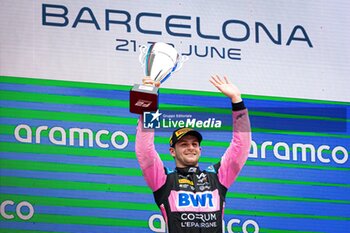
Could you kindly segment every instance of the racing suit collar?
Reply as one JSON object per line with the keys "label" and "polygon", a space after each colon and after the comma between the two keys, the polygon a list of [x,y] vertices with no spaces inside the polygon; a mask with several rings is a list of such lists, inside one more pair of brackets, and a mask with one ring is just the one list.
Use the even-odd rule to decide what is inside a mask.
{"label": "racing suit collar", "polygon": [[200,173],[200,171],[199,167],[191,166],[189,167],[182,168],[176,167],[176,171],[181,174],[197,173]]}

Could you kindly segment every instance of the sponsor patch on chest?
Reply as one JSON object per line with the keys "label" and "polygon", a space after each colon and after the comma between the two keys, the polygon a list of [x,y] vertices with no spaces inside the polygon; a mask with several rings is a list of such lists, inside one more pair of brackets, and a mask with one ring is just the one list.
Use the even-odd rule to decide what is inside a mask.
{"label": "sponsor patch on chest", "polygon": [[192,212],[207,212],[218,211],[220,208],[220,197],[217,189],[213,191],[198,192],[178,191],[172,190],[168,198],[170,206],[171,212],[183,212],[187,211]]}
{"label": "sponsor patch on chest", "polygon": [[182,178],[184,179],[179,179],[178,182],[179,180],[179,184],[188,184],[193,186],[194,185],[193,181],[186,179]]}

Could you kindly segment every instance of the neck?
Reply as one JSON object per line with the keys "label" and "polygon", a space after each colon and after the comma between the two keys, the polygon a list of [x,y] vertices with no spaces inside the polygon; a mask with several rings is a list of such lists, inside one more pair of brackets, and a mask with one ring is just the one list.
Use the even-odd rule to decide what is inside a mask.
{"label": "neck", "polygon": [[187,165],[176,163],[176,167],[179,168],[185,168],[194,167],[198,167],[198,163],[191,165]]}

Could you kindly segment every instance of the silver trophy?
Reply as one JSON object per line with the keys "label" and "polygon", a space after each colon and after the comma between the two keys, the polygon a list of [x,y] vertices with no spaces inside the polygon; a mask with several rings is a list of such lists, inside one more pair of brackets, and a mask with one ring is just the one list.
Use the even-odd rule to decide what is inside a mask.
{"label": "silver trophy", "polygon": [[[145,71],[145,75],[150,77],[153,81],[162,83],[171,76],[171,74],[177,71],[181,68],[183,64],[189,58],[186,56],[180,56],[174,47],[162,42],[153,43],[148,49],[145,45],[140,47],[141,54],[140,52],[139,60],[141,64]],[[159,91],[158,87],[151,85],[139,84],[135,84],[130,92],[130,103],[129,108],[130,112],[140,114],[144,112],[149,112],[158,110],[158,99]]]}

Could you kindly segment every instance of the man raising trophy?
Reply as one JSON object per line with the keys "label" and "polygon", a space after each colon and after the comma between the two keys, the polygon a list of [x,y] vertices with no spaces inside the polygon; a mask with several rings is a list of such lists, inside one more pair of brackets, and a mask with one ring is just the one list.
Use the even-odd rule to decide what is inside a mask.
{"label": "man raising trophy", "polygon": [[[231,142],[225,153],[221,157],[218,163],[212,165],[203,170],[199,166],[199,159],[202,151],[201,146],[203,138],[202,134],[195,129],[187,128],[183,128],[175,129],[170,136],[169,145],[169,151],[175,162],[175,169],[164,167],[163,163],[155,149],[154,140],[154,129],[143,129],[143,116],[140,115],[136,133],[135,150],[137,158],[147,184],[153,192],[155,200],[164,218],[169,233],[223,233],[223,228],[222,224],[225,202],[226,192],[235,180],[247,160],[250,147],[251,136],[248,112],[241,98],[241,94],[238,88],[228,80],[227,76],[221,77],[215,74],[209,81],[222,93],[232,100],[232,107],[233,132]],[[149,85],[158,88],[163,81],[146,76],[143,80],[143,85]]]}

